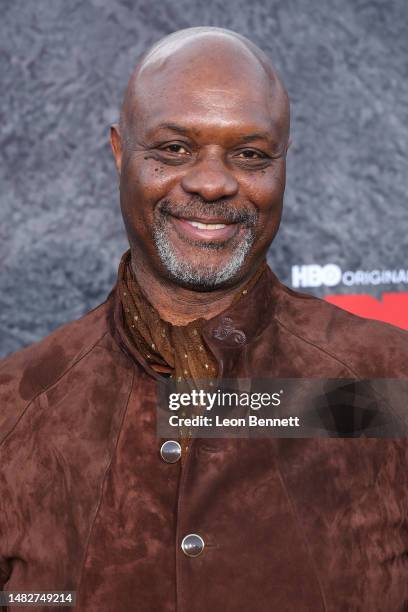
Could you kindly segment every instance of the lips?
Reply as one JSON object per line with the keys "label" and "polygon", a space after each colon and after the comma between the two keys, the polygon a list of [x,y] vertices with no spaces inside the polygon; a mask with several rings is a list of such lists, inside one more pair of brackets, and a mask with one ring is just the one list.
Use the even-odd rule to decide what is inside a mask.
{"label": "lips", "polygon": [[175,227],[179,233],[191,239],[197,240],[214,241],[223,241],[227,240],[236,234],[239,229],[239,224],[235,223],[226,223],[219,219],[211,219],[211,221],[206,219],[189,219],[171,216],[171,220]]}

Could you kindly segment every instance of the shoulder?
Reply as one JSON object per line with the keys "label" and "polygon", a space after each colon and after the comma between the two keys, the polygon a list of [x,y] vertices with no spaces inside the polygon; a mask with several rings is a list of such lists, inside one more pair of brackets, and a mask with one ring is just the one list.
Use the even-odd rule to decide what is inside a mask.
{"label": "shoulder", "polygon": [[357,316],[346,311],[324,300],[311,295],[295,291],[278,282],[275,316],[279,324],[289,333],[297,336],[303,341],[313,345],[334,358],[346,364],[353,373],[361,377],[408,377],[408,332],[392,325],[382,322]]}
{"label": "shoulder", "polygon": [[17,419],[21,411],[37,396],[59,380],[73,366],[95,349],[108,332],[108,321],[110,301],[109,296],[106,301],[79,319],[66,324],[60,327],[44,339],[7,357],[0,361],[0,436],[8,429],[7,424]]}

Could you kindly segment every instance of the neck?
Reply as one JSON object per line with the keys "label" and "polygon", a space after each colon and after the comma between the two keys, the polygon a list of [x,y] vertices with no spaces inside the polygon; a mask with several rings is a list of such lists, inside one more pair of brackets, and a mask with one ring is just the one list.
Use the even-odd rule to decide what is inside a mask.
{"label": "neck", "polygon": [[133,265],[132,257],[132,270],[139,285],[149,301],[163,319],[174,325],[183,326],[199,318],[210,319],[216,316],[228,308],[232,303],[235,297],[241,290],[255,271],[257,267],[237,285],[224,289],[202,292],[190,290],[179,286],[155,274],[149,267],[138,260],[138,266]]}

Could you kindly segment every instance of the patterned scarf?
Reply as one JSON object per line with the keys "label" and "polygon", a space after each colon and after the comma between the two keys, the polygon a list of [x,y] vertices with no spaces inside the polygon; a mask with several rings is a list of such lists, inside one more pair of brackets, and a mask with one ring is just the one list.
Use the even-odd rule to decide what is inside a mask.
{"label": "patterned scarf", "polygon": [[[184,326],[177,326],[163,320],[142,292],[133,274],[131,264],[131,253],[129,249],[123,256],[119,267],[118,282],[124,314],[126,331],[131,340],[153,369],[160,373],[169,373],[179,381],[183,379],[190,379],[196,381],[216,378],[218,374],[217,361],[202,339],[201,329],[207,320],[203,318],[199,318]],[[265,259],[247,284],[235,297],[232,303],[236,303],[242,295],[246,295],[267,267]]]}

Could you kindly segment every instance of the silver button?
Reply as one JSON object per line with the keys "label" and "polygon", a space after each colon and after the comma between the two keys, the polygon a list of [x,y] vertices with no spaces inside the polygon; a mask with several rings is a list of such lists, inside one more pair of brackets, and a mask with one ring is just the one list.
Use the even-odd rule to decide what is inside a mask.
{"label": "silver button", "polygon": [[181,543],[181,547],[185,555],[191,557],[195,557],[199,556],[202,552],[204,548],[205,544],[203,539],[199,535],[195,534],[187,534],[183,539]]}
{"label": "silver button", "polygon": [[168,440],[162,444],[160,450],[160,454],[163,460],[168,463],[175,463],[180,459],[181,455],[181,446],[178,441]]}

